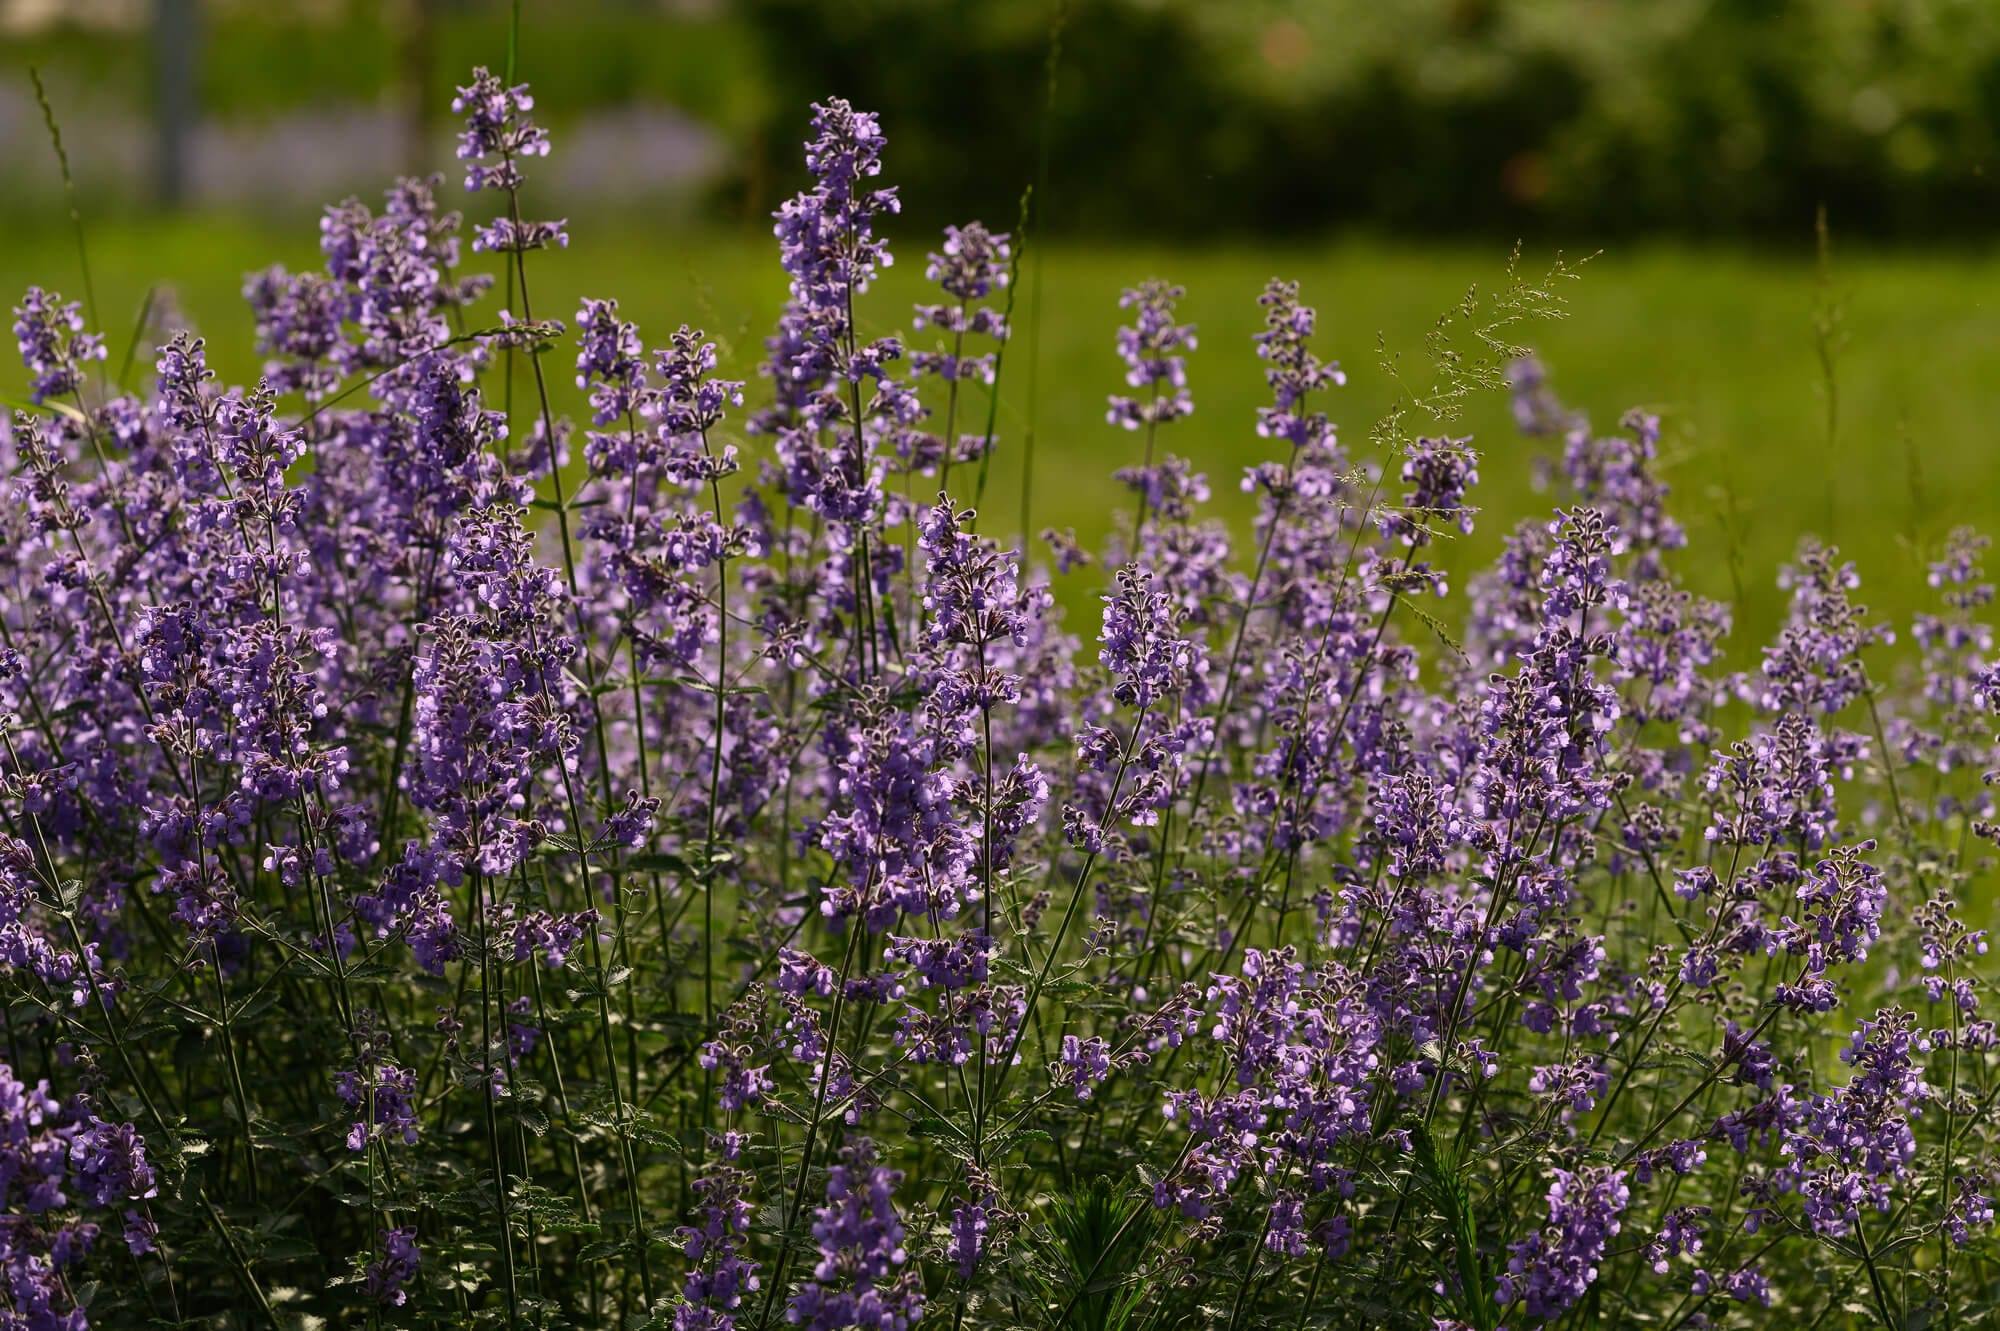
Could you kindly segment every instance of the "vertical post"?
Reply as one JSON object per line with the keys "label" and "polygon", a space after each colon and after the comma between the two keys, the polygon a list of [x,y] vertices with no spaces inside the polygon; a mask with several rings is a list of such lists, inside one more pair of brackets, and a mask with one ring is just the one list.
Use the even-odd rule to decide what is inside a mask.
{"label": "vertical post", "polygon": [[433,76],[436,60],[436,0],[404,0],[397,6],[400,30],[397,35],[397,70],[403,107],[403,161],[406,174],[420,177],[428,173],[433,163],[435,115],[438,98]]}
{"label": "vertical post", "polygon": [[189,147],[196,120],[196,52],[198,40],[198,0],[154,0],[155,108],[156,129],[155,194],[160,206],[173,209],[184,202],[188,183]]}

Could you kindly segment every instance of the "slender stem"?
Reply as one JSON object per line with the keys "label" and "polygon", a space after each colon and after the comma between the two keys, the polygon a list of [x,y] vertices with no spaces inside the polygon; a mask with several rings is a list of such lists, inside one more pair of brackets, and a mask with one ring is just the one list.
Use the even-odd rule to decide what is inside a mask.
{"label": "slender stem", "polygon": [[1270,1232],[1274,1212],[1272,1208],[1266,1208],[1264,1221],[1258,1237],[1249,1247],[1228,1323],[1229,1331],[1234,1331],[1240,1323],[1247,1301],[1254,1273],[1265,1242]]}
{"label": "slender stem", "polygon": [[[653,1297],[645,1215],[638,1192],[637,1163],[629,1129],[627,1098],[619,1079],[601,947],[595,929],[587,932],[591,951],[599,1029],[606,1060],[606,1082],[613,1098],[643,1294],[649,1307]],[[578,580],[555,427],[539,349],[531,349],[530,361],[546,445],[550,451],[550,469],[566,580],[581,642],[591,640]],[[593,727],[605,803],[611,804],[609,749],[602,707],[592,706]],[[622,879],[615,866],[610,872],[613,903],[614,956],[626,954]],[[584,844],[584,823],[567,764],[559,768],[571,827],[580,847]],[[524,322],[534,323],[523,249],[516,249],[511,270],[518,285]],[[508,210],[518,237],[522,231],[518,187],[508,189]],[[597,679],[595,662],[586,649],[583,660],[586,687],[595,694]],[[587,889],[590,880],[589,853],[579,851],[581,878]],[[638,1098],[636,1057],[629,1064],[632,1099]],[[539,680],[545,699],[550,695],[547,678]]]}
{"label": "slender stem", "polygon": [[1901,1325],[1900,1319],[1896,1318],[1890,1310],[1889,1301],[1875,1258],[1867,1239],[1863,1222],[1857,1214],[1855,1222],[1856,1243],[1869,1280],[1877,1311],[1882,1318],[1884,1327],[1892,1331]]}
{"label": "slender stem", "polygon": [[230,1014],[229,998],[223,983],[221,958],[215,939],[210,939],[210,958],[214,973],[219,1018],[242,1135],[243,1153],[250,1199],[254,1206],[258,1201],[260,1190],[252,1121],[239,1056],[237,1039]]}
{"label": "slender stem", "polygon": [[68,157],[54,111],[37,67],[29,66],[30,77],[59,166],[68,208],[68,213],[77,250],[85,296],[86,309],[92,328],[102,328],[80,209],[78,205]]}
{"label": "slender stem", "polygon": [[[715,680],[714,730],[711,743],[711,759],[702,873],[703,911],[703,983],[704,1031],[714,1030],[713,963],[715,858],[722,758],[726,728],[728,653],[728,568],[726,554],[717,567],[717,664]],[[723,510],[718,477],[711,475],[710,486],[716,524],[723,526]],[[712,458],[706,430],[701,431],[703,455]]]}
{"label": "slender stem", "polygon": [[[993,812],[994,796],[991,703],[982,703],[981,710],[983,742],[981,748],[981,766],[983,770],[982,833],[982,902],[984,942],[989,947],[993,938],[993,900],[996,889],[993,879]],[[977,1077],[978,1098],[969,1106],[972,1112],[974,1130],[972,1146],[974,1169],[984,1168],[983,1137],[982,1132],[985,1120],[984,1097],[988,1065],[988,1032],[983,1026],[979,1033]],[[982,640],[979,646],[981,676],[985,674],[985,644]]]}
{"label": "slender stem", "polygon": [[259,1309],[274,1328],[282,1329],[283,1325],[257,1280],[255,1274],[219,1212],[198,1183],[195,1188],[197,1199],[222,1243],[239,1278],[250,1292]]}
{"label": "slender stem", "polygon": [[[1056,964],[1100,852],[1093,850],[1088,852],[1074,882],[1069,902],[1042,964],[1027,991],[1023,1011],[1031,1015]],[[981,1104],[982,1112],[999,1098],[1028,1024],[1025,1017],[1016,1027],[999,1060],[994,1073],[994,1084],[989,1092],[982,1087]],[[1150,711],[1149,704],[1137,714],[1107,798],[1104,817],[1107,824],[1113,818],[1122,781]]]}
{"label": "slender stem", "polygon": [[849,920],[847,945],[835,991],[813,1109],[780,1236],[787,1246],[781,1246],[758,1320],[758,1327],[769,1327],[773,1302],[783,1288],[790,1254],[789,1241],[803,1208],[811,1163],[818,1136],[823,1123],[834,1062],[837,1056],[839,1029],[844,1006],[848,978],[855,956],[857,944],[864,928],[863,922],[858,916]]}
{"label": "slender stem", "polygon": [[949,382],[945,423],[942,435],[942,454],[940,464],[939,490],[948,495],[950,470],[957,450],[956,420],[965,336],[964,329],[968,301],[961,297],[957,309],[957,329],[954,336],[952,359],[953,373]]}
{"label": "slender stem", "polygon": [[1720,1078],[1727,1069],[1740,1059],[1771,1024],[1783,1009],[1774,1006],[1745,1037],[1735,1052],[1724,1052],[1700,1083],[1654,1124],[1630,1149],[1623,1158],[1629,1160],[1635,1158],[1668,1126],[1677,1119],[1680,1113]]}
{"label": "slender stem", "polygon": [[494,1085],[492,1016],[493,958],[488,922],[490,914],[484,875],[475,865],[472,874],[480,953],[481,1085],[480,1090],[488,1141],[491,1175],[501,1230],[501,1249],[506,1285],[509,1327],[518,1326],[519,1296],[510,1209],[494,1102],[496,1093]]}

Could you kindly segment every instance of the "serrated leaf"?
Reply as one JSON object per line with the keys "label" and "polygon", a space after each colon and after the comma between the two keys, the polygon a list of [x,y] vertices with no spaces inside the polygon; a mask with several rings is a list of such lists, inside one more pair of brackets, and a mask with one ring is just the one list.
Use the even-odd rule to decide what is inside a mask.
{"label": "serrated leaf", "polygon": [[546,1136],[550,1129],[550,1123],[546,1114],[538,1107],[516,1100],[509,1102],[507,1112],[509,1117],[538,1137]]}
{"label": "serrated leaf", "polygon": [[601,1240],[584,1246],[577,1255],[579,1261],[589,1263],[606,1260],[627,1250],[628,1244],[626,1238],[621,1238]]}
{"label": "serrated leaf", "polygon": [[963,1132],[957,1125],[946,1119],[932,1115],[921,1115],[912,1119],[909,1124],[911,1134],[920,1137],[946,1139],[958,1139],[963,1137]]}
{"label": "serrated leaf", "polygon": [[314,1256],[320,1251],[317,1245],[299,1238],[286,1237],[269,1240],[260,1246],[259,1255],[262,1260],[278,1262],[305,1260]]}
{"label": "serrated leaf", "polygon": [[[1676,1063],[1694,1067],[1705,1074],[1715,1072],[1718,1066],[1716,1060],[1710,1056],[1693,1049],[1681,1048],[1673,1048],[1663,1053],[1659,1062],[1650,1066],[1664,1066]],[[1641,1063],[1642,1068],[1650,1065]]]}

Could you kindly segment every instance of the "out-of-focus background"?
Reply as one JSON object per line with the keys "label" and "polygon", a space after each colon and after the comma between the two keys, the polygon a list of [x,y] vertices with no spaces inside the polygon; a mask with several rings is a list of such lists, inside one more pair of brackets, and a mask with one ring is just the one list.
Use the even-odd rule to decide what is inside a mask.
{"label": "out-of-focus background", "polygon": [[[746,0],[525,0],[517,59],[556,146],[531,172],[530,203],[571,223],[572,248],[537,258],[539,314],[570,314],[579,295],[612,295],[655,336],[686,320],[725,340],[734,370],[748,373],[782,295],[767,214],[799,181],[808,102],[837,93],[882,114],[906,210],[893,237],[902,259],[862,317],[882,327],[905,323],[939,226],[972,218],[1007,227],[1039,176],[1043,309],[1001,389],[1002,439],[1036,428],[1039,460],[1032,522],[1103,532],[1133,440],[1104,423],[1119,288],[1154,274],[1182,282],[1203,343],[1190,368],[1199,409],[1163,441],[1210,472],[1221,512],[1240,516],[1239,468],[1265,454],[1251,424],[1264,387],[1249,348],[1263,279],[1293,275],[1322,312],[1321,342],[1352,374],[1333,411],[1356,441],[1395,396],[1376,345],[1413,357],[1432,321],[1473,283],[1491,285],[1518,237],[1529,269],[1592,253],[1565,322],[1534,331],[1560,394],[1608,428],[1632,404],[1660,411],[1696,586],[1738,600],[1743,637],[1767,630],[1784,604],[1772,574],[1804,530],[1830,536],[1862,561],[1871,602],[1897,612],[1924,604],[1923,554],[1956,521],[2000,526],[2000,260],[2000,7],[1987,0]],[[61,180],[27,71],[40,70],[69,155],[101,312],[119,360],[149,291],[207,334],[219,369],[255,375],[238,288],[251,268],[315,263],[318,208],[411,171],[453,171],[450,90],[474,64],[505,62],[511,6],[490,0],[0,0],[0,285],[81,291]],[[1493,519],[1447,561],[1463,568],[1490,555],[1502,529],[1541,504],[1502,401],[1476,403],[1464,424],[1487,452],[1480,497]],[[988,507],[1019,526],[1019,449],[1002,446]],[[1830,218],[1832,264],[1815,258],[1814,214]]]}

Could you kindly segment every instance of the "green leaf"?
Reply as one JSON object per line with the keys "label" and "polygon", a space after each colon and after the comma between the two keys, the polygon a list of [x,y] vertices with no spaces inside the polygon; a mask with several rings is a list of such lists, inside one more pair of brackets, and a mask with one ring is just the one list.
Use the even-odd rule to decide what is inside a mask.
{"label": "green leaf", "polygon": [[914,1136],[937,1139],[962,1140],[965,1134],[958,1126],[947,1119],[932,1115],[920,1115],[910,1121],[909,1130]]}
{"label": "green leaf", "polygon": [[1161,1226],[1148,1200],[1118,1190],[1109,1179],[1096,1178],[1086,1187],[1049,1198],[1026,1237],[1031,1260],[1028,1273],[1053,1322],[1066,1311],[1065,1327],[1125,1331],[1135,1323],[1137,1313],[1159,1293],[1148,1281],[1147,1255]]}
{"label": "green leaf", "polygon": [[1459,1174],[1458,1161],[1440,1157],[1427,1126],[1419,1125],[1412,1134],[1413,1156],[1419,1188],[1429,1198],[1451,1237],[1453,1266],[1459,1288],[1449,1302],[1459,1318],[1481,1331],[1493,1331],[1498,1322],[1493,1283],[1479,1256],[1477,1234],[1470,1192]]}
{"label": "green leaf", "polygon": [[538,1107],[516,1100],[507,1102],[507,1115],[538,1137],[546,1136],[550,1128],[550,1123],[546,1113]]}
{"label": "green leaf", "polygon": [[627,1250],[628,1242],[624,1237],[608,1239],[585,1245],[578,1253],[578,1260],[587,1263],[602,1261],[618,1255]]}

